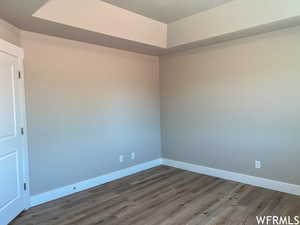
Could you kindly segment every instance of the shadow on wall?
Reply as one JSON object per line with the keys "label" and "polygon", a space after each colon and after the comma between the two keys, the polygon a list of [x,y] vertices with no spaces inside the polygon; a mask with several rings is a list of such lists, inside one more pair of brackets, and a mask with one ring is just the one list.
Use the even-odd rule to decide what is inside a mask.
{"label": "shadow on wall", "polygon": [[[300,130],[299,118],[300,108],[299,74],[300,68],[299,60],[300,56],[300,27],[297,27],[215,45],[161,57],[160,63],[161,93],[162,97],[161,102],[163,157],[195,164],[247,174],[296,184],[300,184],[299,165],[298,160],[300,156],[299,148],[300,144],[299,138]],[[255,160],[259,160],[263,163],[261,169],[255,169]]]}

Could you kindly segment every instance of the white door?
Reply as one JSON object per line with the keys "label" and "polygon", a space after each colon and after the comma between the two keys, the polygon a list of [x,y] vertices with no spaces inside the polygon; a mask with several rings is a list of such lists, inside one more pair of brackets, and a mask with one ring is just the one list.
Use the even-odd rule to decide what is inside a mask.
{"label": "white door", "polygon": [[2,49],[1,42],[0,44],[0,225],[6,225],[21,212],[26,208],[25,204],[24,175],[24,156],[25,158],[24,150],[25,150],[23,138],[22,119],[22,89],[20,88],[19,73],[18,75],[19,62],[18,57],[10,54]]}

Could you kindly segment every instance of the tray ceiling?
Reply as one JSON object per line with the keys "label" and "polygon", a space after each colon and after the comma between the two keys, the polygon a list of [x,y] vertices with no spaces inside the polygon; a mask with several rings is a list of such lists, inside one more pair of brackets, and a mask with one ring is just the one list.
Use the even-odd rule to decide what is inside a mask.
{"label": "tray ceiling", "polygon": [[165,23],[169,23],[195,14],[206,10],[214,8],[234,0],[102,0],[118,7],[132,11],[145,16]]}

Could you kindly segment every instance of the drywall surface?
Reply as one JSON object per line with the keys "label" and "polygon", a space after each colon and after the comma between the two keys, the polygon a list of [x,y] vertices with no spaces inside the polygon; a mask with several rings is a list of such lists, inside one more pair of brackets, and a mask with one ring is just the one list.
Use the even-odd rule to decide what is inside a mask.
{"label": "drywall surface", "polygon": [[[263,0],[265,1],[257,0],[246,1],[242,0],[235,0],[223,5],[174,22],[168,25],[168,47],[174,47],[187,44],[189,43],[203,41],[224,36],[235,36],[235,33],[240,33],[244,32],[249,33],[246,31],[253,28],[253,33],[258,32],[263,27],[262,29],[267,29],[265,25],[271,25],[274,29],[282,27],[283,23],[287,23],[283,26],[289,26],[288,24],[296,23],[299,24],[300,6],[300,2],[297,0],[289,0],[287,5],[287,0]],[[283,22],[287,20],[288,22]]]}
{"label": "drywall surface", "polygon": [[20,42],[20,33],[19,29],[12,25],[1,19],[0,20],[0,39],[2,39],[11,43],[19,46]]}
{"label": "drywall surface", "polygon": [[[25,51],[25,79],[28,120],[31,194],[34,195],[105,174],[161,157],[160,140],[159,75],[159,58],[103,47],[22,31],[21,36],[21,44]],[[124,155],[124,162],[120,164],[119,159],[120,154]],[[130,159],[131,152],[135,152],[136,156],[135,160]]]}
{"label": "drywall surface", "polygon": [[[300,62],[300,27],[293,28],[228,42],[204,48],[200,48],[166,56],[160,57],[161,99],[162,153],[165,158],[231,171],[297,184],[300,184],[299,164],[300,152],[300,125],[299,121],[300,109]],[[260,160],[262,164],[262,169],[255,169],[255,160]]]}
{"label": "drywall surface", "polygon": [[79,0],[53,0],[48,2],[37,11],[33,16],[50,21],[99,33],[120,38],[151,45],[157,47],[166,48],[167,44],[167,25],[158,21],[149,18],[115,6],[105,2],[97,0],[87,0],[83,1]]}

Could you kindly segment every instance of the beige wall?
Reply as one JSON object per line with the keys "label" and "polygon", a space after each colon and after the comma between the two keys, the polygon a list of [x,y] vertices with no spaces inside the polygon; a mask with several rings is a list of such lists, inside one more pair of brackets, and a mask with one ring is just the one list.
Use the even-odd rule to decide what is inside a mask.
{"label": "beige wall", "polygon": [[[160,57],[161,94],[162,150],[164,157],[196,164],[293,183],[300,184],[299,164],[300,152],[300,125],[299,121],[300,109],[300,27],[289,29],[224,43],[209,47],[196,49],[176,54]],[[258,170],[254,169],[254,163],[256,159],[262,161],[262,169]]]}
{"label": "beige wall", "polygon": [[[28,32],[21,32],[21,42],[25,52],[25,79],[29,134],[29,147],[31,190],[32,194],[37,194],[124,168],[140,163],[160,158],[160,123],[159,100],[159,66],[158,57],[149,56],[72,41],[57,38]],[[124,154],[125,163],[119,163],[119,154]],[[130,152],[136,152],[136,160],[130,160]]]}
{"label": "beige wall", "polygon": [[20,44],[20,33],[19,29],[12,25],[1,19],[0,20],[0,39],[6,40],[7,41],[13,44],[18,45]]}

